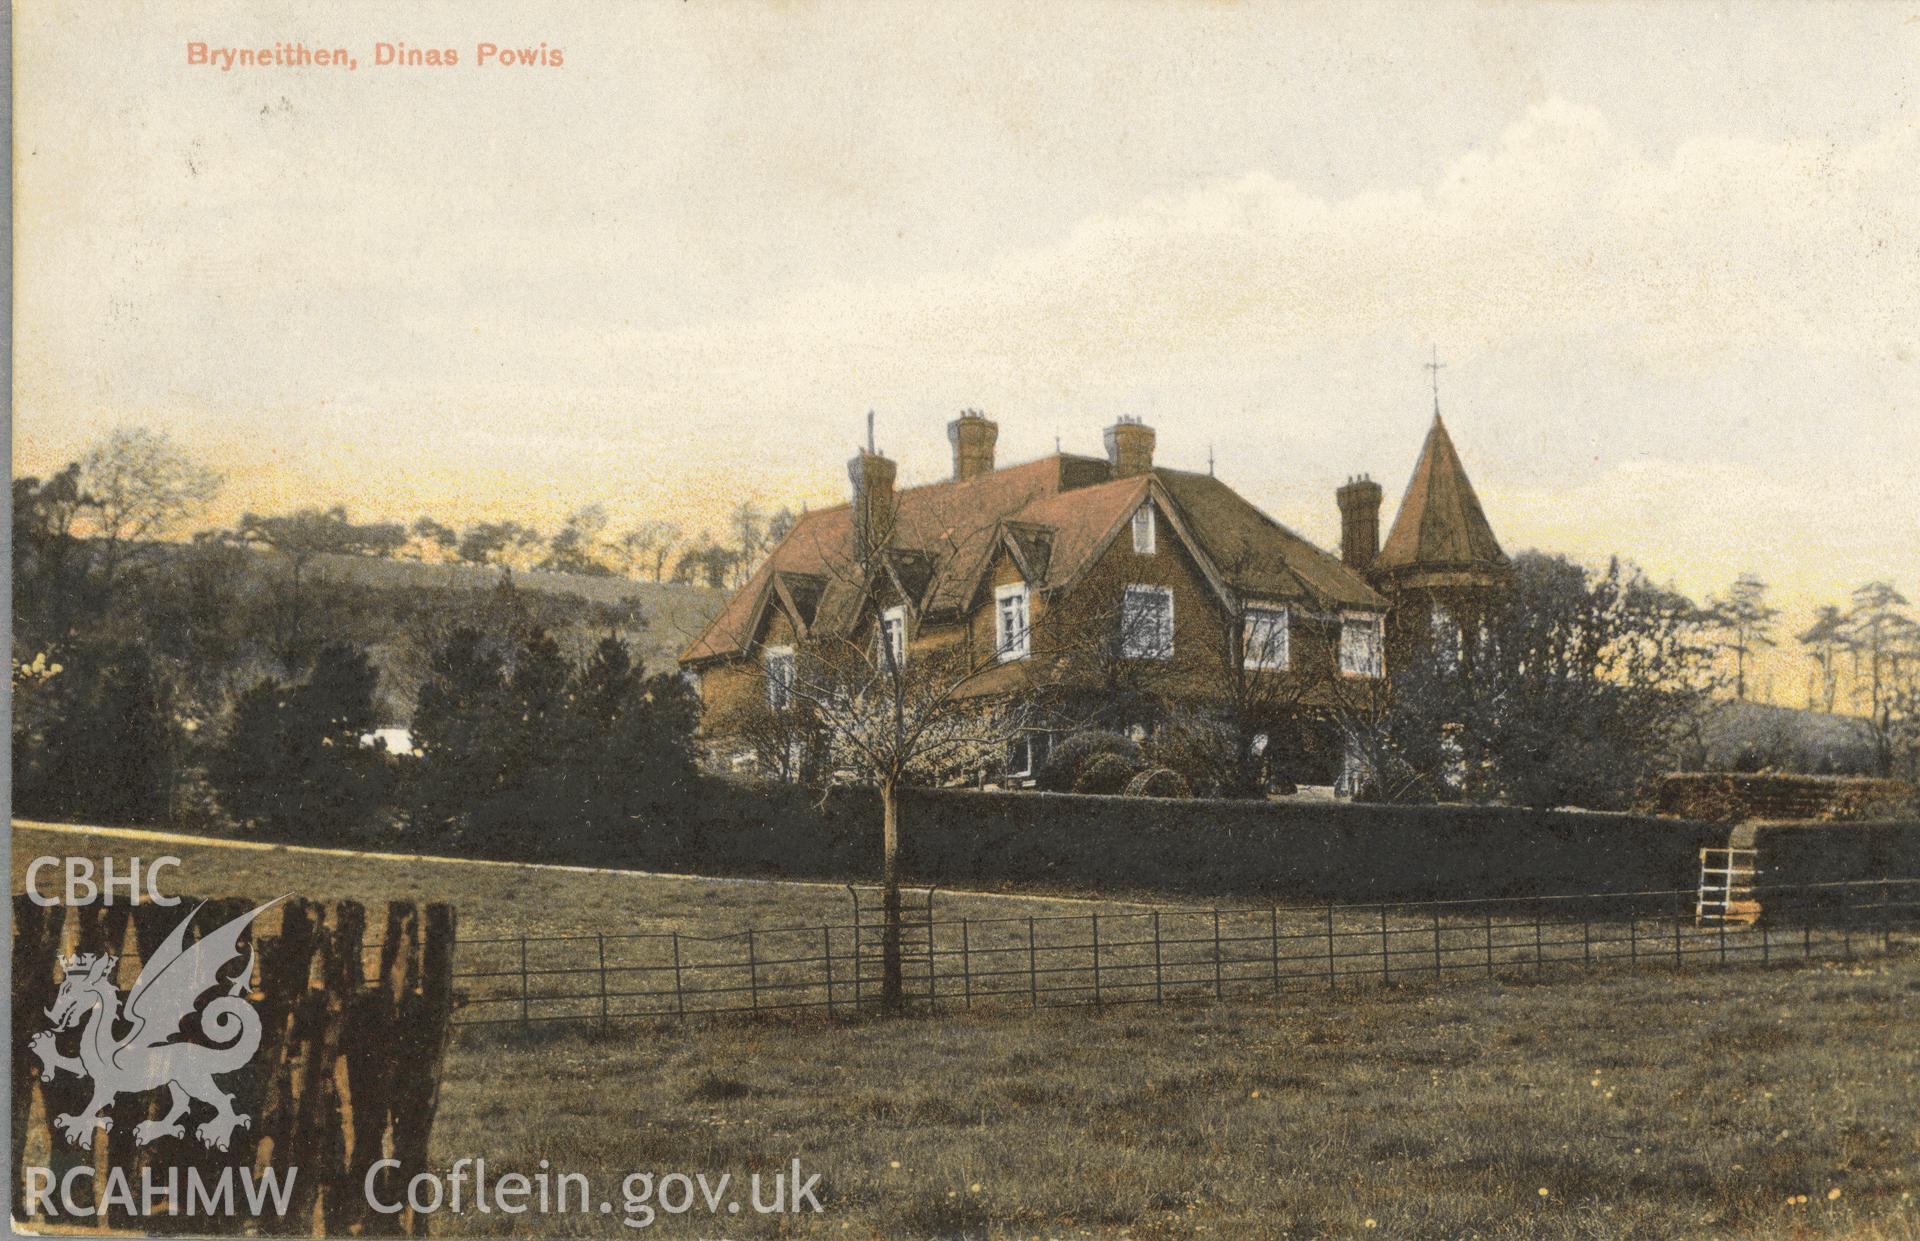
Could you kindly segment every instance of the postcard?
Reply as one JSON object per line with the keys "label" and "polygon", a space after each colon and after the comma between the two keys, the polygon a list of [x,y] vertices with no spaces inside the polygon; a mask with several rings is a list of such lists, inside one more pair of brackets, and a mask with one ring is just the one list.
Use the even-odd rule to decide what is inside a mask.
{"label": "postcard", "polygon": [[1920,113],[1920,11],[1892,0],[1832,3],[897,3],[151,2],[13,6],[10,1220],[29,1234],[964,1238],[1914,1237],[1920,1220]]}

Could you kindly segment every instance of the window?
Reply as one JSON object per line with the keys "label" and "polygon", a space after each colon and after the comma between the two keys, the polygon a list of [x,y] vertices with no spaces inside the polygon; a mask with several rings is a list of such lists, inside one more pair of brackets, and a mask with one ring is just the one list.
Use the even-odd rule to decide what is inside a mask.
{"label": "window", "polygon": [[905,637],[905,607],[895,607],[884,610],[880,615],[877,637],[876,656],[883,671],[889,667],[888,657],[891,651],[891,668],[904,669],[907,655]]}
{"label": "window", "polygon": [[1125,589],[1122,613],[1121,647],[1124,658],[1170,660],[1173,653],[1173,600],[1171,591],[1163,587],[1129,584]]}
{"label": "window", "polygon": [[1445,606],[1435,602],[1431,608],[1429,620],[1430,638],[1433,655],[1439,666],[1447,671],[1456,671],[1460,666],[1462,655],[1462,633],[1459,625]]}
{"label": "window", "polygon": [[1383,675],[1381,619],[1377,613],[1345,613],[1342,617],[1340,644],[1340,669],[1343,674],[1364,677],[1379,677]]}
{"label": "window", "polygon": [[1132,533],[1134,552],[1141,554],[1153,554],[1156,549],[1156,523],[1153,505],[1149,502],[1141,505],[1134,514],[1132,520]]}
{"label": "window", "polygon": [[1004,776],[1009,779],[1022,779],[1030,777],[1045,761],[1048,748],[1048,733],[1035,731],[1022,731],[1009,741]]}
{"label": "window", "polygon": [[795,676],[795,659],[792,647],[776,647],[767,649],[764,659],[767,699],[769,706],[777,712],[790,706]]}
{"label": "window", "polygon": [[1284,669],[1289,666],[1290,654],[1289,610],[1285,608],[1254,607],[1247,610],[1244,623],[1244,666],[1249,669]]}
{"label": "window", "polygon": [[1000,662],[1008,662],[1026,658],[1030,652],[1029,588],[1023,583],[1015,583],[998,587],[995,593],[995,648]]}

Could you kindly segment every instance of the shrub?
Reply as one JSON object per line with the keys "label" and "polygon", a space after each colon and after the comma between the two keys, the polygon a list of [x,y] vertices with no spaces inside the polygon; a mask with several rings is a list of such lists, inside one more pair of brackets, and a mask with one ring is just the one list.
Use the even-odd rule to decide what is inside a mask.
{"label": "shrub", "polygon": [[1125,788],[1125,795],[1139,797],[1184,798],[1192,796],[1192,788],[1183,776],[1169,768],[1155,767],[1141,772],[1132,777]]}
{"label": "shrub", "polygon": [[1076,791],[1077,781],[1092,761],[1101,756],[1116,755],[1124,759],[1131,767],[1137,768],[1141,760],[1141,750],[1138,744],[1121,734],[1100,730],[1089,730],[1071,734],[1054,745],[1036,780],[1037,785],[1042,791],[1061,792]]}
{"label": "shrub", "polygon": [[1210,715],[1188,711],[1172,713],[1145,747],[1144,766],[1168,769],[1180,776],[1190,793],[1196,791],[1207,797],[1253,797],[1261,792],[1254,771],[1240,761],[1239,733],[1228,723]]}
{"label": "shrub", "polygon": [[1137,770],[1136,764],[1119,753],[1106,753],[1095,756],[1076,777],[1072,792],[1084,794],[1119,794],[1125,789]]}

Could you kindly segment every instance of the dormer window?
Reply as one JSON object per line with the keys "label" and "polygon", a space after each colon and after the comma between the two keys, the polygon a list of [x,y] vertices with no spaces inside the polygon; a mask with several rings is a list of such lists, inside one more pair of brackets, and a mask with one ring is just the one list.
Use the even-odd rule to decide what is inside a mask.
{"label": "dormer window", "polygon": [[1011,583],[997,588],[995,594],[995,650],[999,662],[1010,662],[1026,658],[1030,653],[1030,623],[1028,586],[1024,583]]}
{"label": "dormer window", "polygon": [[890,655],[892,669],[903,669],[906,662],[905,610],[903,606],[897,606],[883,611],[880,615],[877,633],[877,656],[883,669],[888,667]]}
{"label": "dormer window", "polygon": [[1134,552],[1138,554],[1154,554],[1156,549],[1156,521],[1153,505],[1149,502],[1141,505],[1134,514],[1132,520],[1132,535]]}

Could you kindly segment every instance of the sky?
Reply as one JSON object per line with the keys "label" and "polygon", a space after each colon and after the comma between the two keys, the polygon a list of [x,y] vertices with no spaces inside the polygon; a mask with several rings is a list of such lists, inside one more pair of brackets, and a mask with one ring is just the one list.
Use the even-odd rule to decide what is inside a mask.
{"label": "sky", "polygon": [[[1794,621],[1874,577],[1920,592],[1920,4],[1651,4],[697,3],[652,5],[121,3],[45,3],[16,12],[15,474],[55,469],[120,423],[162,428],[229,478],[203,525],[307,503],[346,504],[358,519],[518,519],[549,527],[580,504],[722,530],[730,507],[839,503],[869,409],[906,485],[947,475],[946,421],[971,406],[999,420],[1001,461],[1099,447],[1101,428],[1124,414],[1155,426],[1163,464],[1216,470],[1265,510],[1328,547],[1338,543],[1333,488],[1360,471],[1383,481],[1390,520],[1432,414],[1431,350],[1449,427],[1502,543],[1596,559],[1620,552],[1699,597],[1758,571]],[[359,68],[219,68],[188,63],[191,44],[346,46]],[[474,64],[480,42],[563,51],[561,67]],[[376,66],[379,42],[456,50],[453,68]],[[1783,662],[1775,697],[1804,698]]]}

